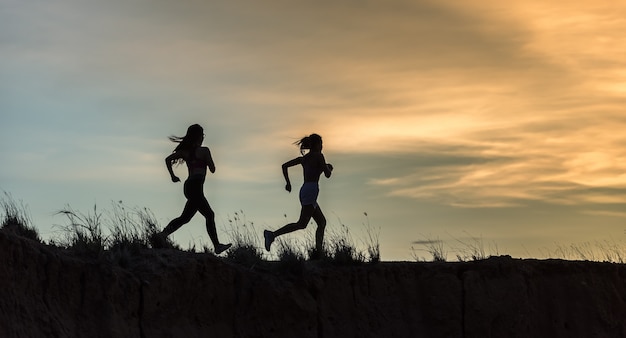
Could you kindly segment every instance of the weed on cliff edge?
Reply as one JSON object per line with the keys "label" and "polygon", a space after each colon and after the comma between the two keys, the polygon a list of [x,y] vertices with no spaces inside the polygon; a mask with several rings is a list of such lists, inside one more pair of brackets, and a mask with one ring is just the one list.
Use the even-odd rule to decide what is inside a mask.
{"label": "weed on cliff edge", "polygon": [[438,237],[434,239],[428,237],[412,242],[419,247],[411,247],[413,259],[417,261],[425,261],[426,259],[420,256],[419,253],[420,251],[424,251],[430,254],[433,262],[446,262],[447,258],[447,252],[444,248],[443,241],[438,238]]}
{"label": "weed on cliff edge", "polygon": [[370,223],[368,214],[365,212],[363,213],[366,218],[366,223],[362,224],[365,226],[366,239],[363,241],[367,249],[368,257],[368,261],[371,263],[376,263],[380,262],[380,249],[379,240],[380,232],[381,228],[380,227],[375,231]]}
{"label": "weed on cliff edge", "polygon": [[[459,262],[484,260],[494,256],[499,256],[498,246],[495,242],[491,242],[486,245],[482,237],[475,237],[466,232],[464,233],[468,236],[462,239],[449,235],[456,245],[452,247],[452,251],[456,253],[456,257]],[[444,241],[437,237],[433,239],[425,235],[423,238],[413,242],[417,247],[411,247],[413,258],[417,261],[425,261],[425,259],[419,255],[419,251],[424,251],[430,254],[433,262],[443,262],[447,261],[448,250],[444,246]]]}
{"label": "weed on cliff edge", "polygon": [[353,240],[348,227],[340,222],[340,225],[338,230],[329,231],[329,240],[324,244],[327,251],[324,259],[336,264],[343,265],[348,265],[364,263],[366,261],[366,257],[364,253],[356,247]]}
{"label": "weed on cliff edge", "polygon": [[619,243],[614,240],[606,240],[602,241],[575,243],[565,246],[561,245],[557,245],[555,250],[544,255],[550,257],[557,257],[569,260],[598,261],[621,264],[626,263],[626,246],[623,242]]}
{"label": "weed on cliff edge", "polygon": [[293,238],[281,238],[277,240],[277,245],[278,249],[277,253],[279,262],[287,266],[297,265],[306,260],[314,260],[339,265],[345,265],[360,264],[365,262],[376,263],[380,261],[380,250],[378,241],[380,228],[376,232],[370,224],[367,213],[364,213],[367,223],[362,224],[365,226],[366,237],[362,242],[366,248],[365,250],[361,249],[355,242],[348,226],[342,223],[340,218],[337,218],[339,225],[327,224],[325,231],[323,247],[323,252],[317,252],[315,245],[315,232],[317,228],[313,226],[308,227],[301,235]]}
{"label": "weed on cliff edge", "polygon": [[102,223],[103,215],[98,210],[96,205],[94,205],[93,212],[83,213],[75,210],[68,206],[57,212],[57,214],[66,216],[68,223],[64,225],[57,225],[61,229],[60,236],[53,240],[51,244],[68,249],[77,254],[98,258],[103,254],[107,244],[107,239],[102,231]]}
{"label": "weed on cliff edge", "polygon": [[280,268],[282,271],[294,274],[301,274],[303,270],[304,264],[306,261],[306,255],[304,251],[306,247],[305,245],[298,243],[298,239],[281,239],[276,240],[275,245],[277,248],[277,254]]}
{"label": "weed on cliff edge", "polygon": [[[154,247],[154,240],[160,231],[154,215],[146,208],[128,208],[120,201],[112,203],[112,209],[106,212],[100,212],[95,204],[92,211],[83,213],[68,206],[56,213],[66,217],[67,223],[63,225],[56,225],[60,230],[51,244],[68,249],[78,254],[99,258],[104,256],[111,261],[123,264],[129,260],[130,256],[137,253],[143,249]],[[159,242],[159,247],[181,249],[169,239],[165,239]]]}
{"label": "weed on cliff edge", "polygon": [[242,210],[235,212],[233,216],[228,218],[228,221],[230,226],[229,230],[230,240],[232,243],[232,247],[226,251],[226,259],[248,267],[252,267],[258,264],[264,260],[264,256],[258,235],[255,230],[253,222],[248,222]]}
{"label": "weed on cliff edge", "polygon": [[0,209],[3,211],[0,225],[0,229],[11,232],[19,236],[41,242],[38,232],[31,224],[31,219],[27,210],[27,207],[21,202],[18,204],[9,193],[4,192],[4,197],[0,201]]}

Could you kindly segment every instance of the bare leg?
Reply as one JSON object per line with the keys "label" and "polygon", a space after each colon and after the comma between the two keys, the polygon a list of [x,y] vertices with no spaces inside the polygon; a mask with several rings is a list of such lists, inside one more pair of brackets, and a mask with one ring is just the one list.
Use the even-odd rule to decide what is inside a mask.
{"label": "bare leg", "polygon": [[216,254],[219,254],[228,249],[232,244],[220,244],[217,233],[214,219],[215,215],[209,204],[207,200],[203,197],[200,201],[199,210],[201,214],[205,217],[206,225],[207,232],[213,244],[214,248]]}
{"label": "bare leg", "polygon": [[184,193],[187,198],[187,201],[185,207],[181,216],[171,221],[161,233],[159,237],[165,238],[183,225],[189,222],[198,210],[205,218],[207,231],[214,246],[215,253],[219,254],[229,248],[231,244],[219,244],[214,218],[214,213],[205,197],[203,193],[203,181],[185,181]]}
{"label": "bare leg", "polygon": [[326,219],[319,205],[314,211],[312,216],[316,223],[317,227],[315,236],[316,242],[316,249],[319,254],[322,255],[323,251],[324,234],[326,223]]}
{"label": "bare leg", "polygon": [[208,202],[204,199],[201,204],[198,211],[202,214],[205,219],[206,226],[207,232],[215,248],[219,243],[214,219],[215,215]]}
{"label": "bare leg", "polygon": [[193,217],[198,210],[195,204],[188,200],[186,203],[182,213],[179,217],[172,220],[164,229],[161,233],[162,238],[168,236],[177,230],[183,225],[189,222]]}
{"label": "bare leg", "polygon": [[315,209],[314,205],[306,205],[302,207],[299,219],[296,223],[290,223],[277,230],[273,232],[266,229],[264,233],[265,239],[265,247],[268,252],[272,243],[276,237],[298,230],[304,229],[307,227],[308,223],[313,216]]}
{"label": "bare leg", "polygon": [[302,206],[300,216],[297,222],[288,224],[277,230],[273,232],[275,237],[298,230],[304,229],[307,227],[308,223],[312,217],[315,209],[313,205]]}

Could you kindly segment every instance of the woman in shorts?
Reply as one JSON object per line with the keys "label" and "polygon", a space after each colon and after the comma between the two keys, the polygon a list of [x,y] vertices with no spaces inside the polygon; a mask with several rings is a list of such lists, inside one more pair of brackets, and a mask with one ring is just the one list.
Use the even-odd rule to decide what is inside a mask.
{"label": "woman in shorts", "polygon": [[[303,165],[304,182],[300,190],[299,196],[302,207],[299,218],[297,222],[288,224],[275,231],[264,230],[265,248],[269,252],[272,243],[278,236],[306,228],[311,218],[316,222],[317,228],[315,236],[316,246],[315,248],[317,256],[321,256],[323,252],[323,243],[324,231],[326,224],[326,219],[317,201],[319,190],[319,179],[322,172],[329,179],[333,170],[333,166],[326,163],[322,150],[322,139],[320,135],[316,134],[312,134],[303,138],[295,143],[299,146],[303,156],[297,157],[283,164],[282,169],[286,184],[285,189],[290,193],[292,188],[288,173],[288,168],[298,165]],[[308,148],[309,152],[304,154]]]}

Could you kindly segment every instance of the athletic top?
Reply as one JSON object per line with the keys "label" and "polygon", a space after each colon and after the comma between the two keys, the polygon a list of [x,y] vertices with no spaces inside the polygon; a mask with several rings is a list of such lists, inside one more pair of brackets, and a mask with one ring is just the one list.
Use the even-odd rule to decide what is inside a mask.
{"label": "athletic top", "polygon": [[304,180],[306,182],[318,182],[321,174],[324,170],[324,166],[326,165],[324,157],[322,153],[310,153],[310,152],[302,157],[301,164],[303,168]]}
{"label": "athletic top", "polygon": [[188,157],[185,161],[188,167],[189,175],[188,179],[204,179],[206,175],[206,169],[208,165],[205,159],[199,158],[197,157],[197,153],[202,147],[198,147],[192,150],[191,150]]}

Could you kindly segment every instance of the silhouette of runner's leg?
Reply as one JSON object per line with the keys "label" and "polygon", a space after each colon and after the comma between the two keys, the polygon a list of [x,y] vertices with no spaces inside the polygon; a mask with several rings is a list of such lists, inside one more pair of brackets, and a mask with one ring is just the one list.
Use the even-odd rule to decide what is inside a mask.
{"label": "silhouette of runner's leg", "polygon": [[166,227],[162,232],[163,235],[168,236],[174,232],[182,226],[190,221],[198,210],[195,201],[189,199],[186,203],[182,213],[179,217],[172,220]]}
{"label": "silhouette of runner's leg", "polygon": [[202,199],[199,203],[198,211],[205,217],[206,222],[206,226],[207,232],[215,248],[219,243],[217,234],[216,227],[214,219],[215,215],[204,195]]}
{"label": "silhouette of runner's leg", "polygon": [[323,254],[323,244],[324,234],[326,223],[326,219],[319,205],[315,209],[312,216],[317,225],[315,237],[316,241],[316,249],[319,254]]}
{"label": "silhouette of runner's leg", "polygon": [[315,207],[312,205],[306,205],[302,207],[299,219],[296,223],[290,223],[277,230],[273,232],[274,236],[275,237],[298,230],[304,229],[307,227],[308,223],[312,217],[315,210]]}

